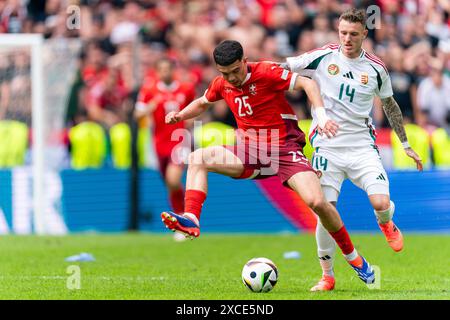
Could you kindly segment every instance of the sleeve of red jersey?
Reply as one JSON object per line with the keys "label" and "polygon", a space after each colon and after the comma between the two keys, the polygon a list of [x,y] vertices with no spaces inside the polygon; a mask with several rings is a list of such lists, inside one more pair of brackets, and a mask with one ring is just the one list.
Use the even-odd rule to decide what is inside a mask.
{"label": "sleeve of red jersey", "polygon": [[183,89],[183,90],[185,97],[185,103],[184,103],[180,106],[180,110],[184,109],[185,108],[194,100],[196,95],[195,88],[193,85],[185,83]]}
{"label": "sleeve of red jersey", "polygon": [[221,77],[216,77],[211,83],[208,88],[205,92],[203,96],[204,101],[207,103],[215,102],[223,99],[222,93],[223,87],[223,81]]}
{"label": "sleeve of red jersey", "polygon": [[286,90],[292,91],[294,90],[295,82],[298,74],[285,69],[276,64],[269,64],[266,68],[265,72],[266,78],[270,81],[270,85],[273,90],[278,91],[288,91]]}
{"label": "sleeve of red jersey", "polygon": [[195,87],[193,86],[189,86],[188,90],[187,91],[187,104],[191,103],[195,98],[196,96]]}
{"label": "sleeve of red jersey", "polygon": [[142,86],[138,94],[138,96],[135,108],[137,109],[135,110],[145,110],[147,109],[147,105],[151,99],[153,95],[151,90],[148,87],[144,86]]}

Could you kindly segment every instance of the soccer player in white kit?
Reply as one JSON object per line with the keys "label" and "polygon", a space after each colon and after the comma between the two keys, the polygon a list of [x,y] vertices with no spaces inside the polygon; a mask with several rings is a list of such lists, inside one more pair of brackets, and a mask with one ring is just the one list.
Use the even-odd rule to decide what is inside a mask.
{"label": "soccer player in white kit", "polygon": [[[406,154],[415,160],[418,169],[422,170],[422,160],[409,145],[402,121],[402,113],[394,98],[388,71],[380,59],[362,49],[362,43],[367,35],[365,11],[361,10],[351,9],[340,15],[338,28],[340,44],[330,44],[295,57],[289,57],[282,66],[302,75],[312,77],[319,85],[326,108],[312,108],[313,120],[309,136],[311,144],[315,151],[312,160],[313,167],[322,173],[321,183],[326,199],[336,205],[343,181],[347,178],[367,193],[380,227],[392,249],[397,252],[403,249],[403,240],[401,232],[392,221],[395,206],[389,195],[389,180],[383,167],[375,141],[375,132],[370,114],[375,96],[380,96],[387,119],[402,143]],[[319,259],[323,272],[321,280],[310,291],[324,291],[333,290],[335,285],[333,266],[335,251],[335,242],[323,226],[319,219],[316,231]],[[339,126],[336,136],[322,134],[320,127],[329,119],[334,120]]]}

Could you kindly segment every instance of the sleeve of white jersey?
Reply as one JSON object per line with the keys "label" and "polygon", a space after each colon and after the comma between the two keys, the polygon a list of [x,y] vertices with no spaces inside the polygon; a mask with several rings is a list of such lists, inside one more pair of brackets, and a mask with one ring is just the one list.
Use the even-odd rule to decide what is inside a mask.
{"label": "sleeve of white jersey", "polygon": [[379,91],[379,97],[382,99],[387,98],[393,96],[393,91],[391,82],[389,74],[382,67],[381,73],[382,83],[381,87]]}
{"label": "sleeve of white jersey", "polygon": [[286,60],[288,64],[290,70],[296,72],[301,71],[307,67],[309,65],[308,61],[312,61],[308,53],[304,53],[304,54],[298,56],[292,57],[288,57]]}
{"label": "sleeve of white jersey", "polygon": [[286,60],[288,64],[291,71],[299,73],[301,75],[309,75],[310,71],[314,72],[316,70],[306,70],[307,67],[315,60],[328,53],[333,50],[327,46],[325,46],[302,54],[298,56],[288,57]]}

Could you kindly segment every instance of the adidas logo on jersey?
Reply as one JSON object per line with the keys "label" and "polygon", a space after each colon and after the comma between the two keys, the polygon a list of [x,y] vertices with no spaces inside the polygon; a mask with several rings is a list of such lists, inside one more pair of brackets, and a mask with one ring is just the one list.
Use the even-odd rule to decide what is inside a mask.
{"label": "adidas logo on jersey", "polygon": [[354,79],[352,72],[351,71],[342,75],[344,76],[342,77],[351,78],[349,79]]}
{"label": "adidas logo on jersey", "polygon": [[378,180],[386,180],[383,174],[381,174],[375,179]]}

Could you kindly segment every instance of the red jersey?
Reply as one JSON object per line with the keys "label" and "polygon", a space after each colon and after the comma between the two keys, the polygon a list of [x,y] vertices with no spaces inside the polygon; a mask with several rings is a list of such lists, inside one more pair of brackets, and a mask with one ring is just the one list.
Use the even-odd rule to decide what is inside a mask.
{"label": "red jersey", "polygon": [[204,96],[208,102],[212,102],[224,99],[235,116],[238,127],[243,130],[250,139],[254,138],[256,133],[256,138],[261,142],[266,131],[267,132],[268,142],[284,144],[288,141],[293,141],[304,143],[304,133],[299,129],[295,113],[287,101],[285,96],[284,91],[293,89],[297,75],[272,63],[264,62],[248,63],[248,73],[243,85],[239,88],[235,87],[226,81],[223,77],[219,76],[214,79],[205,93]]}
{"label": "red jersey", "polygon": [[103,69],[98,70],[91,66],[85,66],[82,70],[82,78],[88,88],[92,87],[94,84],[106,78],[110,70],[106,67],[102,68]]}
{"label": "red jersey", "polygon": [[97,71],[91,68],[86,68],[83,72],[83,76],[87,89],[87,93],[85,97],[85,101],[87,108],[95,105],[103,109],[114,110],[121,108],[123,103],[129,94],[129,91],[125,84],[120,72],[116,71],[114,72],[108,69],[104,69]]}
{"label": "red jersey", "polygon": [[95,105],[103,109],[113,110],[117,110],[121,108],[123,103],[127,97],[129,92],[125,86],[117,84],[112,88],[108,90],[103,83],[100,82],[92,86],[88,91],[86,97],[86,104],[87,108]]}
{"label": "red jersey", "polygon": [[179,122],[175,124],[165,124],[165,118],[168,113],[172,111],[179,111],[186,107],[195,97],[195,91],[192,85],[181,83],[175,80],[171,85],[167,85],[160,81],[151,86],[145,85],[139,90],[138,103],[148,104],[152,100],[156,103],[156,107],[153,112],[154,134],[153,138],[154,140],[156,151],[159,156],[169,156],[171,153],[173,148],[182,141],[172,141],[172,133],[179,128],[184,128],[184,122]]}

